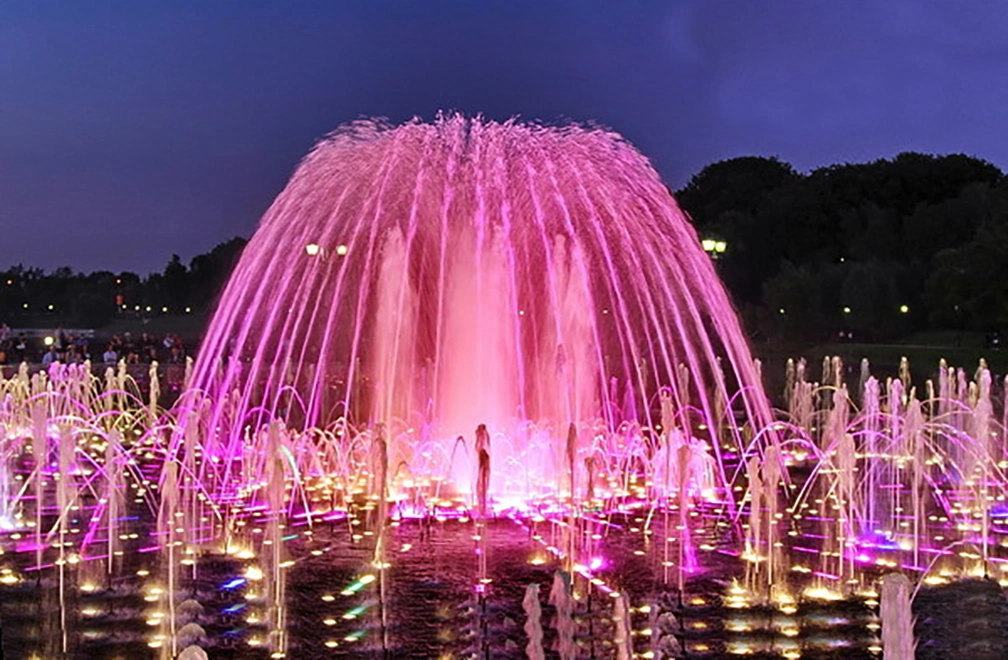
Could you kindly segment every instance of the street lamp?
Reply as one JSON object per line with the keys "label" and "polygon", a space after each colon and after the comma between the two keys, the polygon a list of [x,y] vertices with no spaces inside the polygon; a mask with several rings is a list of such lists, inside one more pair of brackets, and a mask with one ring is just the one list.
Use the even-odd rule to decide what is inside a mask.
{"label": "street lamp", "polygon": [[704,238],[701,242],[702,249],[710,255],[714,259],[716,259],[727,250],[727,242],[723,240],[719,240],[714,238]]}

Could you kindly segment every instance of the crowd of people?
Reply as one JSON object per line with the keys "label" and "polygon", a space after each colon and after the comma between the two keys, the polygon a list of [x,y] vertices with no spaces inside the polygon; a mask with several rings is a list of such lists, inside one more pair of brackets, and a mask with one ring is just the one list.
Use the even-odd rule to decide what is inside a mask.
{"label": "crowd of people", "polygon": [[130,332],[101,337],[88,333],[57,329],[51,332],[25,331],[12,330],[5,323],[0,323],[0,365],[16,365],[24,362],[47,366],[52,363],[75,364],[90,360],[92,364],[115,364],[122,360],[129,364],[142,364],[156,362],[167,364],[184,364],[187,354],[185,343],[177,334],[169,333],[161,337],[145,332],[135,336]]}

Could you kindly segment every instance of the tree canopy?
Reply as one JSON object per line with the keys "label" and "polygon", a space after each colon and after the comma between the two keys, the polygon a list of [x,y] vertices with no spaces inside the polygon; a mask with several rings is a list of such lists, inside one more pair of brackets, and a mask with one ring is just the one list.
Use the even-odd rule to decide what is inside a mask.
{"label": "tree canopy", "polygon": [[1001,285],[1008,272],[1008,180],[996,166],[971,156],[906,153],[869,163],[832,165],[803,174],[776,158],[743,157],[708,165],[675,194],[701,235],[726,242],[725,252],[716,254],[720,272],[753,333],[770,338],[823,340],[842,332],[867,339],[894,339],[914,330],[947,329],[998,330],[1008,322],[1008,289]]}
{"label": "tree canopy", "polygon": [[235,238],[215,246],[209,253],[195,256],[187,266],[175,254],[163,270],[143,277],[131,272],[96,271],[89,274],[75,273],[70,268],[62,267],[48,273],[40,269],[17,265],[0,272],[0,321],[15,324],[42,320],[93,328],[104,326],[117,315],[176,314],[204,311],[215,302],[246,242],[244,238]]}

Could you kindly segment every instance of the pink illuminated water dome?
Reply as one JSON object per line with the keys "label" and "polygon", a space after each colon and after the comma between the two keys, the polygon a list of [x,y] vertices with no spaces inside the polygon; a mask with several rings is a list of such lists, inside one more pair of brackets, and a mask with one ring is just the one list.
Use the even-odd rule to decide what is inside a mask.
{"label": "pink illuminated water dome", "polygon": [[448,115],[429,123],[414,121],[395,127],[372,121],[354,122],[329,135],[308,154],[263,218],[222,297],[195,368],[191,385],[206,399],[188,398],[218,439],[218,452],[234,454],[268,422],[281,419],[288,427],[363,434],[384,439],[396,474],[435,476],[469,489],[475,482],[474,429],[485,423],[491,436],[491,491],[524,495],[544,486],[579,495],[592,488],[591,458],[596,452],[626,452],[629,445],[679,428],[714,456],[726,446],[743,444],[732,410],[760,429],[771,420],[755,366],[731,303],[690,223],[645,157],[613,131],[572,125],[557,127]]}

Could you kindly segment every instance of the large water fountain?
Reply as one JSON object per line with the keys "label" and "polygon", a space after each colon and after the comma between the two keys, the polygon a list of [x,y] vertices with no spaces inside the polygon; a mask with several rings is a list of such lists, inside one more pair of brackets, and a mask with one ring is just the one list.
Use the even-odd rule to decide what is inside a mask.
{"label": "large water fountain", "polygon": [[[412,478],[446,477],[461,492],[471,491],[476,471],[472,451],[456,451],[456,437],[471,441],[475,427],[485,423],[493,442],[490,488],[496,498],[555,492],[558,480],[573,478],[574,494],[583,495],[588,480],[583,463],[598,440],[628,424],[661,430],[659,394],[668,395],[675,411],[687,411],[676,426],[706,425],[704,437],[716,453],[715,431],[735,428],[724,423],[728,400],[739,391],[748,418],[761,427],[771,421],[756,371],[727,296],[690,227],[654,171],[637,151],[611,133],[574,127],[554,129],[516,123],[500,124],[451,116],[430,124],[412,122],[394,129],[365,121],[336,132],[309,154],[266,215],[236,269],[209,330],[192,385],[210,403],[210,425],[221,430],[221,456],[245,441],[245,430],[278,418],[297,428],[332,428],[338,424],[383,430],[393,466],[404,465]],[[568,451],[565,440],[572,424],[577,435]]]}
{"label": "large water fountain", "polygon": [[[644,157],[612,133],[594,129],[489,122],[453,116],[395,127],[362,121],[335,132],[308,155],[265,216],[227,287],[181,398],[169,411],[160,408],[157,366],[142,389],[120,367],[94,377],[87,367],[53,367],[0,380],[0,549],[5,646],[16,657],[388,657],[710,657],[749,653],[769,657],[908,657],[914,650],[912,607],[927,615],[917,627],[917,653],[945,658],[963,628],[934,605],[942,587],[964,589],[973,606],[996,613],[1005,554],[1005,406],[984,363],[972,374],[943,365],[916,389],[908,364],[884,382],[828,358],[817,380],[804,361],[789,362],[783,410],[772,410],[728,298],[688,222]],[[976,658],[1008,650],[998,619],[970,633]]]}

